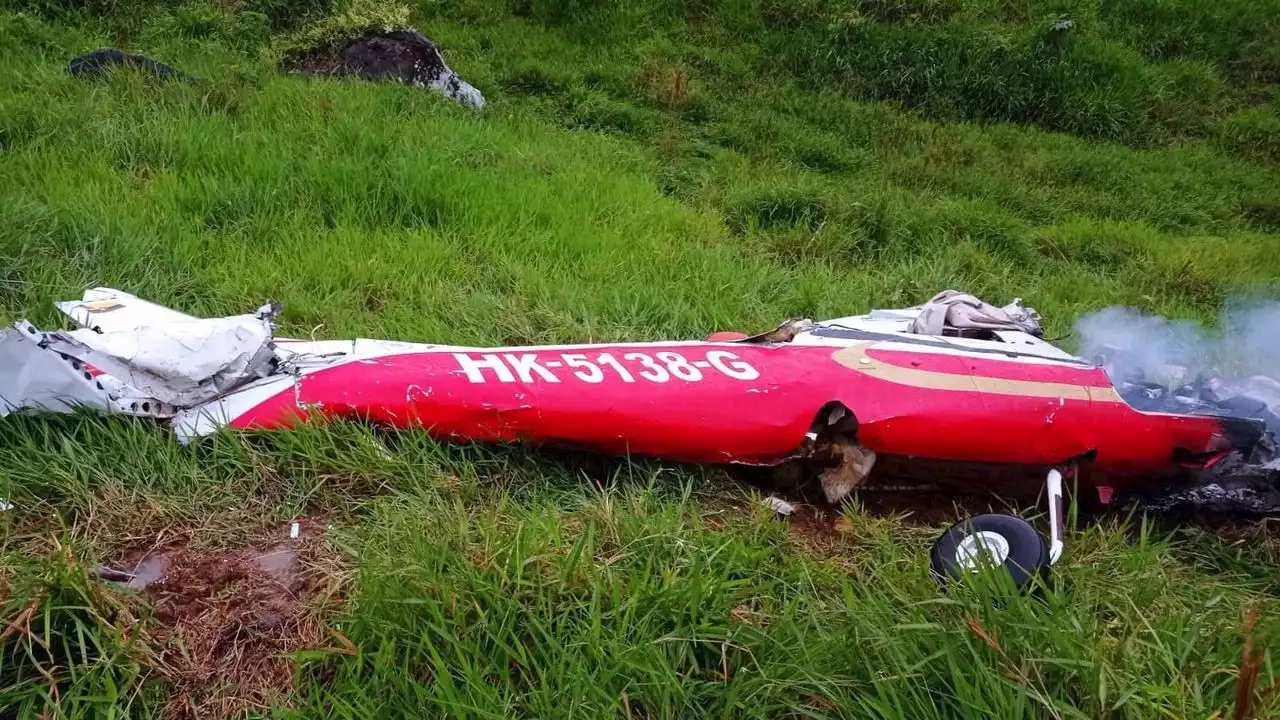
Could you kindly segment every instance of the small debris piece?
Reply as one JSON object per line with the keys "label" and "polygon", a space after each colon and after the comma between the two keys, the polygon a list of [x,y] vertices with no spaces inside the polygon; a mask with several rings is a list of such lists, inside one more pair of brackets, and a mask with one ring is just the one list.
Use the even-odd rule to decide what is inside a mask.
{"label": "small debris piece", "polygon": [[133,574],[123,570],[105,565],[100,565],[97,570],[98,577],[109,582],[124,583],[130,582],[134,576]]}
{"label": "small debris piece", "polygon": [[771,509],[776,513],[783,516],[789,516],[793,514],[796,506],[775,496],[769,496],[763,500],[763,504]]}
{"label": "small debris piece", "polygon": [[141,55],[130,54],[116,48],[104,48],[76,57],[69,62],[68,74],[79,79],[96,80],[106,77],[110,69],[118,67],[136,68],[155,79],[164,80],[179,80],[194,84],[202,84],[204,80],[188,74],[171,66]]}
{"label": "small debris piece", "polygon": [[355,75],[367,80],[392,79],[417,87],[429,87],[467,107],[480,110],[486,103],[480,91],[465,81],[446,64],[438,47],[416,29],[406,28],[382,32],[372,32],[336,47],[321,47],[286,58],[282,65],[283,69],[308,75],[346,76]]}
{"label": "small debris piece", "polygon": [[829,502],[838,503],[866,480],[876,462],[876,452],[862,448],[853,441],[846,438],[838,438],[830,443],[823,451],[831,455],[831,464],[819,476],[823,492]]}
{"label": "small debris piece", "polygon": [[171,558],[164,554],[153,554],[145,557],[139,561],[127,582],[128,587],[135,590],[144,590],[152,584],[163,580],[171,567]]}
{"label": "small debris piece", "polygon": [[15,507],[13,503],[6,499],[0,497],[0,512],[11,510]]}
{"label": "small debris piece", "polygon": [[954,290],[948,290],[940,293],[923,306],[911,326],[911,332],[925,335],[940,336],[944,334],[944,328],[963,330],[983,329],[1021,331],[1037,337],[1042,336],[1039,314],[1033,309],[1024,307],[1020,299],[1016,298],[1007,306],[999,308],[984,302],[972,295]]}
{"label": "small debris piece", "polygon": [[290,538],[295,539],[299,537],[300,530],[300,526],[298,522],[292,522],[290,529]]}

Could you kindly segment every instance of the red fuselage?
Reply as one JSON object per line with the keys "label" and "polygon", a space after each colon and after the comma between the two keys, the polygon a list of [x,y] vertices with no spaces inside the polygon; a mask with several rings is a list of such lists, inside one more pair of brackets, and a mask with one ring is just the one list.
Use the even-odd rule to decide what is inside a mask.
{"label": "red fuselage", "polygon": [[788,343],[680,342],[485,349],[444,347],[350,358],[304,371],[297,385],[238,406],[232,395],[224,404],[231,427],[279,427],[315,411],[334,417],[360,417],[397,427],[421,426],[442,439],[489,442],[516,441],[573,446],[616,455],[637,454],[688,462],[774,464],[794,456],[823,406],[839,401],[857,418],[857,442],[883,455],[943,461],[1045,467],[1080,460],[1112,486],[1170,472],[1189,457],[1206,459],[1231,447],[1218,418],[1138,412],[1121,399],[1103,370],[1081,362],[888,342],[861,342],[825,345]]}

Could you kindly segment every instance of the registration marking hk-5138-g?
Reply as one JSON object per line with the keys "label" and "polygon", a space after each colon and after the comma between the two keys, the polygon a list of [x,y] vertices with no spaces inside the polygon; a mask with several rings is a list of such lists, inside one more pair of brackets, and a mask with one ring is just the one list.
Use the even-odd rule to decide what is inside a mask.
{"label": "registration marking hk-5138-g", "polygon": [[590,384],[603,383],[608,377],[615,377],[625,384],[640,381],[663,383],[673,380],[695,382],[703,380],[707,373],[717,373],[732,379],[748,381],[759,378],[759,372],[732,352],[710,349],[702,359],[688,359],[681,353],[665,351],[651,353],[620,350],[617,354],[609,352],[595,353],[453,353],[460,369],[472,383],[484,383],[492,379],[505,383],[536,382],[560,383],[565,376]]}

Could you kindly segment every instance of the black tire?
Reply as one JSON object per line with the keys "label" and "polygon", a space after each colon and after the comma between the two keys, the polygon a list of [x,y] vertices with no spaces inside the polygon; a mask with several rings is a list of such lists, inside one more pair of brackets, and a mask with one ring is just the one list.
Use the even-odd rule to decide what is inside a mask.
{"label": "black tire", "polygon": [[1036,577],[1047,582],[1050,567],[1049,542],[1029,524],[1020,518],[1002,514],[983,514],[955,524],[941,536],[932,549],[932,569],[939,582],[945,585],[949,581],[961,579],[973,573],[976,569],[972,561],[966,562],[966,558],[972,558],[975,546],[979,552],[996,550],[998,560],[1019,588],[1027,588]]}

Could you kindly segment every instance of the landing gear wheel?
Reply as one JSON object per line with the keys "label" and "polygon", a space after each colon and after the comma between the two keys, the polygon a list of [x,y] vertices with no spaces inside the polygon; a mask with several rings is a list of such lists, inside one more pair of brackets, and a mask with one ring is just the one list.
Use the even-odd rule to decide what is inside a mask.
{"label": "landing gear wheel", "polygon": [[1047,581],[1050,567],[1050,544],[1030,524],[1014,516],[999,514],[983,514],[955,524],[941,536],[932,549],[932,569],[937,579],[943,584],[978,572],[984,567],[1003,567],[1010,575],[1018,588],[1026,588],[1037,577]]}

